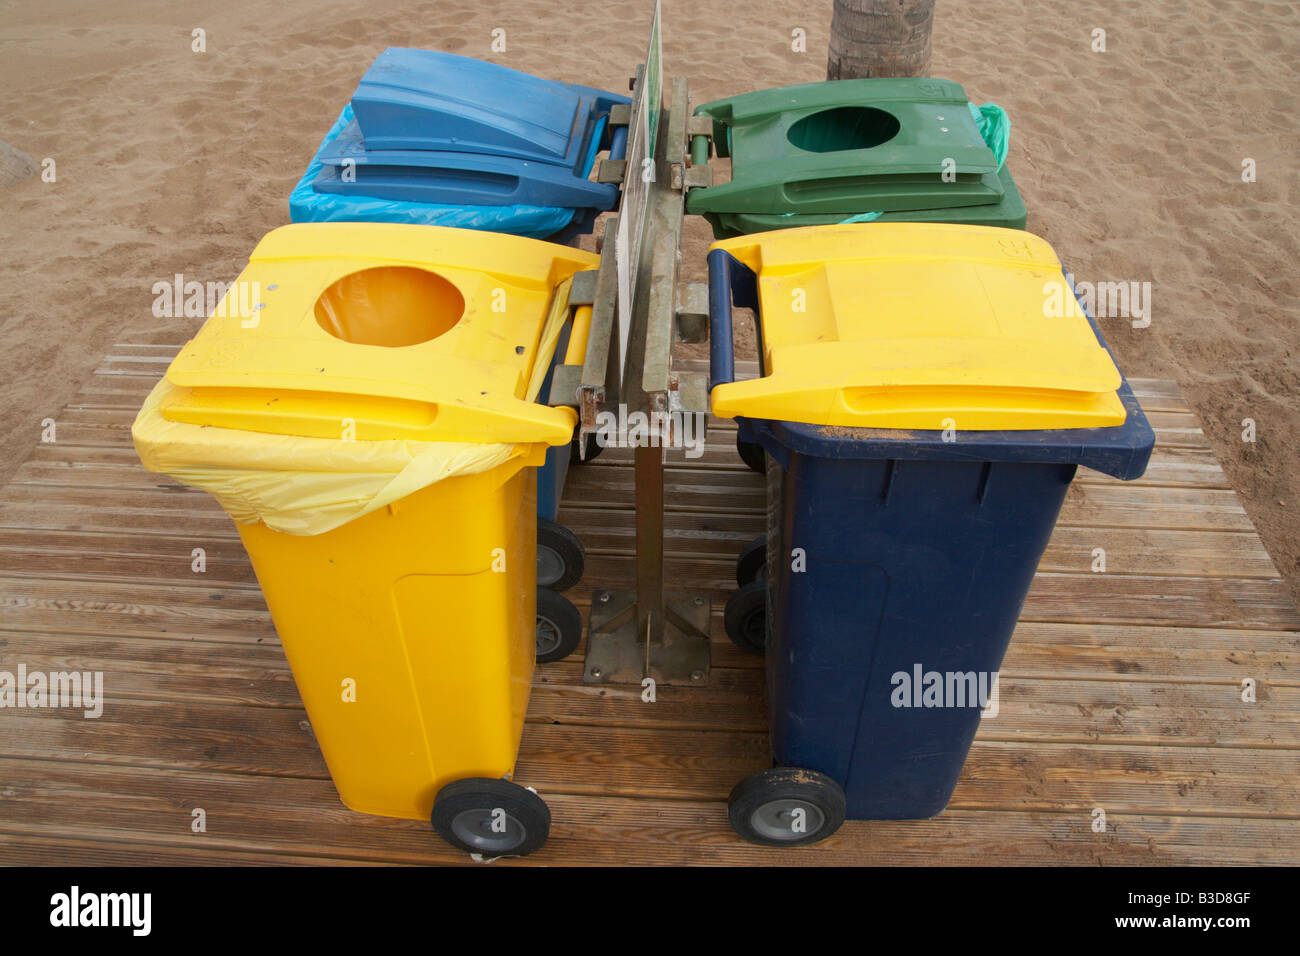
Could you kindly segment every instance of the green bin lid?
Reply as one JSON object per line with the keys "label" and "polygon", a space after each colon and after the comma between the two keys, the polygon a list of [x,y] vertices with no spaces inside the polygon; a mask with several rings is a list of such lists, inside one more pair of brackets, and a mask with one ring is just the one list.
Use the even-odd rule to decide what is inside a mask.
{"label": "green bin lid", "polygon": [[690,191],[687,210],[696,214],[715,212],[778,214],[853,214],[868,211],[928,210],[1000,203],[1004,194],[997,162],[970,113],[966,93],[959,84],[941,79],[906,78],[829,81],[770,89],[703,104],[694,112],[712,117],[717,151],[732,158],[732,179],[727,183]]}

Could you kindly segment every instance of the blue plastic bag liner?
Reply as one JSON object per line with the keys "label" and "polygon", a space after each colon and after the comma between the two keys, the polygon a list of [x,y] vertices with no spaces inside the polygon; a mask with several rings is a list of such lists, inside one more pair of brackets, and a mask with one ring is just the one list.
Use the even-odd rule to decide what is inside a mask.
{"label": "blue plastic bag liner", "polygon": [[[548,238],[574,221],[576,209],[525,205],[474,206],[412,202],[353,195],[319,193],[311,185],[324,166],[318,159],[314,159],[290,195],[290,218],[293,223],[346,221],[414,223],[508,233],[533,238]],[[321,144],[321,150],[332,142],[354,118],[349,104],[342,111]]]}
{"label": "blue plastic bag liner", "polygon": [[998,165],[998,172],[1002,169],[1008,152],[1011,122],[1005,110],[993,102],[987,102],[979,106],[968,102],[968,108],[979,129],[982,138],[993,152]]}

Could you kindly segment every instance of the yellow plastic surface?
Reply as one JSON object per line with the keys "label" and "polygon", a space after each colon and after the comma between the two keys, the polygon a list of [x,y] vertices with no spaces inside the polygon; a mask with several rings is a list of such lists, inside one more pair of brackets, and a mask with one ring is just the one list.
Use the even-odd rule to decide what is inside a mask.
{"label": "yellow plastic surface", "polygon": [[167,370],[167,380],[175,389],[162,398],[161,413],[169,421],[303,437],[337,438],[346,421],[359,441],[399,439],[424,441],[568,443],[572,432],[572,412],[528,401],[527,390],[540,354],[540,334],[557,285],[574,272],[598,267],[598,256],[568,247],[509,235],[428,226],[370,223],[293,224],[273,231],[259,243],[239,280],[253,306],[248,315],[223,314],[240,296],[233,291]]}
{"label": "yellow plastic surface", "polygon": [[1047,242],[1023,231],[981,226],[921,223],[864,223],[794,229],[744,236],[715,243],[758,274],[765,376],[715,387],[712,393],[712,412],[723,417],[742,416],[822,425],[939,430],[948,418],[961,430],[1019,430],[1122,425],[1127,415],[1116,392],[1123,379],[1080,310],[1053,317],[1047,304],[1053,289],[1059,302],[1064,282],[1060,262]]}
{"label": "yellow plastic surface", "polygon": [[564,364],[581,366],[585,364],[585,360],[593,312],[592,306],[581,306],[574,310],[573,328],[564,360]]}
{"label": "yellow plastic surface", "polygon": [[545,456],[544,446],[535,445],[535,458],[519,457],[479,474],[448,478],[330,532],[313,536],[285,535],[258,524],[239,526],[321,750],[344,804],[357,811],[428,821],[436,791],[449,782],[468,777],[499,778],[513,772],[535,660],[536,468]]}
{"label": "yellow plastic surface", "polygon": [[[546,295],[545,311],[534,316],[529,372],[515,405],[514,434],[532,434],[531,440],[451,440],[466,432],[448,429],[446,415],[422,432],[425,441],[405,437],[411,403],[317,392],[280,393],[256,389],[251,379],[243,389],[185,389],[173,383],[175,363],[146,400],[133,427],[134,444],[145,467],[211,493],[238,523],[264,522],[271,530],[296,535],[322,534],[450,477],[480,473],[520,458],[533,461],[542,442],[556,445],[556,435],[571,436],[577,418],[572,408],[541,408],[534,404],[564,325],[570,279],[565,277]],[[349,346],[363,365],[374,352],[394,356],[401,348]],[[484,436],[500,435],[502,419],[477,419]],[[230,317],[210,317],[199,338],[212,326],[229,325]],[[556,256],[585,255],[565,247],[552,246]],[[246,414],[250,402],[261,403],[257,414]],[[284,429],[284,435],[262,430],[273,426]],[[353,418],[365,406],[369,418]],[[479,234],[466,232],[466,242]],[[549,420],[539,427],[542,412]]]}
{"label": "yellow plastic surface", "polygon": [[439,788],[469,776],[499,778],[513,773],[535,661],[536,476],[549,444],[568,444],[577,418],[572,410],[534,404],[565,322],[569,276],[598,262],[579,250],[511,237],[426,227],[327,224],[279,229],[261,242],[240,281],[256,283],[263,309],[227,317],[220,306],[146,400],[132,431],[144,465],[211,492],[237,521],[321,750],[344,804],[360,812],[427,820]]}

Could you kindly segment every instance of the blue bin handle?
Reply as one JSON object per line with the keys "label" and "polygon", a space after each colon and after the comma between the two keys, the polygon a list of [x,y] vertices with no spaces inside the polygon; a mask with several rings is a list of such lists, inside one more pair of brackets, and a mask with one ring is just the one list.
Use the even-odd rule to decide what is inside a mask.
{"label": "blue bin handle", "polygon": [[[708,253],[710,345],[710,390],[718,385],[735,381],[734,345],[732,313],[733,305],[754,310],[757,317],[760,309],[757,291],[757,277],[753,271],[724,250],[716,249]],[[761,353],[761,321],[759,327]]]}
{"label": "blue bin handle", "polygon": [[628,126],[616,126],[612,128],[610,153],[609,158],[613,160],[625,159],[626,155],[628,132]]}
{"label": "blue bin handle", "polygon": [[732,308],[732,269],[735,259],[723,250],[713,250],[708,255],[710,363],[710,390],[719,385],[734,382],[734,354]]}

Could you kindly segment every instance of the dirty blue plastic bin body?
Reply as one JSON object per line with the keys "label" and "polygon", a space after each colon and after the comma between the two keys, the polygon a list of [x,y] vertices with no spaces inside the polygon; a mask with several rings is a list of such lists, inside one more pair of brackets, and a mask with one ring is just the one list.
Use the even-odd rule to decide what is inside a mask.
{"label": "dirty blue plastic bin body", "polygon": [[[948,803],[981,720],[980,673],[987,699],[1076,468],[1083,465],[1124,480],[1143,474],[1155,436],[1125,379],[1118,393],[1128,414],[1123,426],[1042,431],[963,432],[956,442],[944,442],[939,431],[909,431],[890,438],[888,429],[838,428],[738,417],[740,436],[768,451],[767,674],[771,747],[776,764],[820,771],[838,782],[846,794],[848,819],[915,819],[938,815]],[[711,386],[734,380],[730,322],[731,304],[759,309],[754,273],[721,249],[710,253]],[[946,675],[975,675],[974,691],[961,706],[927,706],[914,684],[928,672]],[[792,548],[803,548],[805,570],[792,570]],[[960,703],[957,678],[946,704]],[[1094,320],[1088,317],[1100,343],[1106,345]]]}

